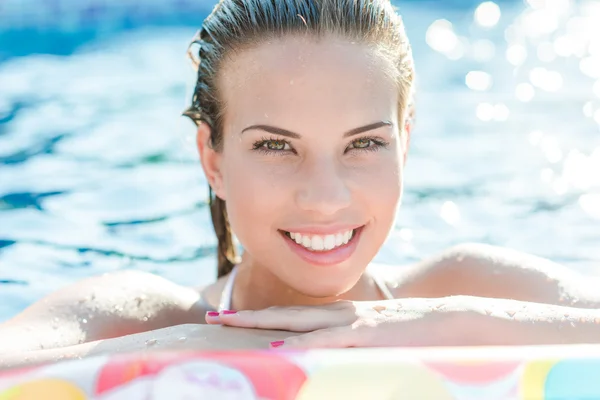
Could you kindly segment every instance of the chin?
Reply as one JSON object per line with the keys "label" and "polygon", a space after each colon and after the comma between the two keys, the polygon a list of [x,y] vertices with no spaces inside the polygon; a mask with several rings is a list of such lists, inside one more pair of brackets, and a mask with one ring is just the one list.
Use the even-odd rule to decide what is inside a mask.
{"label": "chin", "polygon": [[321,275],[317,275],[308,277],[306,275],[294,278],[289,282],[288,286],[300,293],[308,297],[323,299],[339,296],[351,290],[356,284],[360,277],[360,273],[355,279],[348,279],[347,274],[343,280],[338,277],[333,276],[327,277],[328,279]]}

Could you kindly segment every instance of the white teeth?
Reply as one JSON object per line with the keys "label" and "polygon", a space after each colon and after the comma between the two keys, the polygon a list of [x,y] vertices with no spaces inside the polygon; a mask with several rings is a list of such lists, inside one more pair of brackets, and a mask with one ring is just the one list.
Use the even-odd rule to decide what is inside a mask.
{"label": "white teeth", "polygon": [[353,229],[348,231],[342,232],[336,234],[324,235],[308,235],[292,232],[288,232],[289,237],[298,244],[310,250],[317,251],[331,250],[337,247],[347,244],[353,236]]}
{"label": "white teeth", "polygon": [[327,235],[326,237],[325,235],[324,246],[325,250],[330,250],[334,248],[335,246],[335,235]]}
{"label": "white teeth", "polygon": [[311,246],[311,240],[309,236],[303,236],[302,239],[302,245],[307,248],[310,248]]}
{"label": "white teeth", "polygon": [[324,242],[323,237],[319,236],[313,236],[311,242],[311,248],[317,251],[320,251],[324,249]]}

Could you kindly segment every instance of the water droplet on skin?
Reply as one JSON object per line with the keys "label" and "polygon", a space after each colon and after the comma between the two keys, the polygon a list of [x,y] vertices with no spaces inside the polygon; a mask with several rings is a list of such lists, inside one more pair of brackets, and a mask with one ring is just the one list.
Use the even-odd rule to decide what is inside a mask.
{"label": "water droplet on skin", "polygon": [[382,313],[381,312],[386,310],[387,308],[385,306],[379,305],[375,305],[377,306],[373,306],[372,309],[378,313]]}
{"label": "water droplet on skin", "polygon": [[290,80],[289,84],[292,85],[294,85],[294,80]]}
{"label": "water droplet on skin", "polygon": [[148,346],[148,347],[156,345],[158,342],[158,340],[156,339],[150,339],[145,342],[146,346]]}
{"label": "water droplet on skin", "polygon": [[149,316],[144,316],[143,319],[144,322],[147,322],[149,318],[147,317]]}
{"label": "water droplet on skin", "polygon": [[180,342],[185,342],[187,339],[187,337],[183,336],[181,337],[179,337],[178,340]]}
{"label": "water droplet on skin", "polygon": [[80,321],[84,324],[87,324],[88,320],[87,322],[87,319],[83,318],[85,319],[83,319]]}
{"label": "water droplet on skin", "polygon": [[563,295],[561,295],[558,300],[559,300],[559,302],[563,303],[567,301],[567,298]]}

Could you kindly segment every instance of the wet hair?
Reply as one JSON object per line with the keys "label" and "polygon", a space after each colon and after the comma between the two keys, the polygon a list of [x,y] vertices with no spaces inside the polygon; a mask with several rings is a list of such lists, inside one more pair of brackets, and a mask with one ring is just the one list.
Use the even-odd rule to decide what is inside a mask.
{"label": "wet hair", "polygon": [[[188,54],[197,70],[197,79],[190,107],[183,114],[198,124],[207,123],[211,130],[209,145],[218,152],[223,148],[223,126],[224,100],[219,96],[217,83],[223,60],[234,52],[254,47],[271,40],[293,35],[300,35],[317,38],[332,36],[367,45],[389,60],[394,67],[392,72],[399,91],[399,110],[400,126],[404,126],[412,99],[414,70],[411,50],[400,15],[395,11],[389,0],[220,0],[190,44]],[[214,228],[218,241],[218,278],[230,272],[238,259],[228,218],[225,201],[215,196],[209,186],[209,204]]]}

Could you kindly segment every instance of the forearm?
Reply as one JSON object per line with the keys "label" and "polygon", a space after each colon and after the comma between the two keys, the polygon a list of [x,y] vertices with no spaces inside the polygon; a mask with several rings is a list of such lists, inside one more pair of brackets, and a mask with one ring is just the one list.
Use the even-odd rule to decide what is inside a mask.
{"label": "forearm", "polygon": [[195,324],[187,324],[110,339],[96,341],[68,347],[26,352],[17,352],[0,354],[0,370],[23,367],[66,360],[83,358],[106,354],[111,354],[168,350],[224,350],[269,348],[269,342],[294,335],[290,332],[261,330],[256,330]]}
{"label": "forearm", "polygon": [[562,344],[595,344],[600,343],[600,309],[587,309],[501,299],[482,298],[463,296],[458,296],[447,300],[449,304],[454,303],[454,307],[461,309],[463,325],[454,327],[457,337],[466,336],[473,345],[539,345]]}

